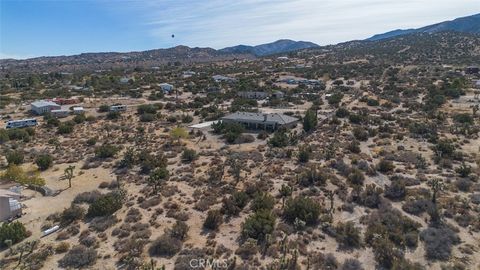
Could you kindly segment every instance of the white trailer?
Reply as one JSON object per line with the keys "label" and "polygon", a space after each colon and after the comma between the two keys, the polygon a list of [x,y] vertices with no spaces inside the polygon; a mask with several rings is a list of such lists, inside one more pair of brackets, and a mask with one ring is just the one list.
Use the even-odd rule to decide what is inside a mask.
{"label": "white trailer", "polygon": [[6,127],[7,129],[14,128],[19,128],[35,126],[38,124],[36,119],[32,118],[30,119],[12,120],[8,121]]}
{"label": "white trailer", "polygon": [[110,106],[110,111],[115,112],[119,112],[128,110],[127,109],[127,105],[114,105]]}

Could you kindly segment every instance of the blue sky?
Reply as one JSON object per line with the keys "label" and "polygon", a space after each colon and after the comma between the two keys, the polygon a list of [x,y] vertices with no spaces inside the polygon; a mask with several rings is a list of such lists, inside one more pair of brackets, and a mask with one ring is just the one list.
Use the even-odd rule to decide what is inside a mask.
{"label": "blue sky", "polygon": [[131,51],[170,47],[178,45],[219,48],[240,44],[254,45],[269,42],[283,38],[312,41],[322,45],[369,37],[374,34],[400,28],[418,27],[480,12],[480,4],[478,0],[0,0],[0,58],[25,58],[46,55],[67,55],[85,52],[120,51]]}

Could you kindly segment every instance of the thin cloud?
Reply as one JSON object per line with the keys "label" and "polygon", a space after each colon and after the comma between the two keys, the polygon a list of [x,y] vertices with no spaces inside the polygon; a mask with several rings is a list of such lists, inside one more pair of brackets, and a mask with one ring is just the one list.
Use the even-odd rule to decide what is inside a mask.
{"label": "thin cloud", "polygon": [[[308,40],[322,44],[330,44],[355,39],[363,39],[374,34],[399,28],[418,27],[448,19],[472,14],[480,9],[476,0],[414,0],[342,0],[280,0],[274,1],[268,0],[247,0],[225,1],[221,0],[203,1],[190,1],[184,0],[168,1],[162,0],[156,1],[151,0],[147,1],[128,2],[127,6],[140,14],[142,22],[154,40],[170,45],[174,43],[196,46],[208,46],[216,48],[238,44],[257,44],[283,38]],[[175,40],[169,40],[170,35],[175,33]]]}

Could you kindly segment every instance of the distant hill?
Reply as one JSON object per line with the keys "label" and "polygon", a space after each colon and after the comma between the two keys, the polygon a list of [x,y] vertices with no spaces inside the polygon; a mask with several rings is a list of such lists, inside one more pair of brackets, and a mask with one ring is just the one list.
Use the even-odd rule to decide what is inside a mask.
{"label": "distant hill", "polygon": [[219,50],[220,52],[236,54],[241,54],[248,53],[252,54],[256,56],[264,56],[282,53],[311,48],[317,48],[320,46],[312,42],[300,41],[295,41],[286,39],[282,39],[274,42],[255,46],[240,45],[226,48]]}
{"label": "distant hill", "polygon": [[404,30],[400,29],[380,34],[375,35],[367,39],[368,40],[373,41],[386,39],[394,37],[416,33],[434,33],[448,31],[468,33],[475,34],[480,34],[480,14],[475,14],[475,15],[459,18],[451,21],[447,21],[431,25],[416,29],[408,29]]}

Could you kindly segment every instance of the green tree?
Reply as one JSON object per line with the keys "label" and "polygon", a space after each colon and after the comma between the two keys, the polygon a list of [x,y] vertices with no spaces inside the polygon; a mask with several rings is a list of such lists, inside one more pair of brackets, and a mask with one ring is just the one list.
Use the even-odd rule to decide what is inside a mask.
{"label": "green tree", "polygon": [[180,143],[182,138],[183,139],[188,138],[188,133],[184,128],[180,127],[175,127],[175,128],[171,130],[170,134],[171,138],[178,141],[178,143]]}
{"label": "green tree", "polygon": [[318,121],[316,113],[311,109],[308,109],[306,113],[304,118],[303,119],[303,128],[305,132],[309,132],[314,130],[316,127],[318,123]]}

